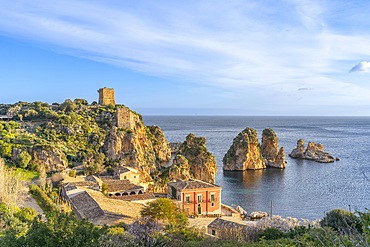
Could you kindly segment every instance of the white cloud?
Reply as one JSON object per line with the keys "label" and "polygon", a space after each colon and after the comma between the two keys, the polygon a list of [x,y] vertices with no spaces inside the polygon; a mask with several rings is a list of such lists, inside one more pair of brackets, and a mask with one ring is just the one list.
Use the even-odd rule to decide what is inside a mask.
{"label": "white cloud", "polygon": [[[118,1],[106,2],[87,0],[60,1],[56,4],[51,4],[45,0],[0,1],[0,33],[50,44],[68,54],[128,68],[148,74],[170,78],[178,78],[195,83],[245,92],[267,88],[276,96],[281,92],[294,93],[303,88],[315,88],[310,91],[311,102],[344,102],[346,98],[352,104],[352,94],[356,94],[357,99],[363,103],[370,103],[368,96],[370,89],[355,85],[356,81],[342,77],[353,62],[370,53],[370,32],[354,33],[333,31],[330,27],[331,21],[339,19],[340,14],[328,5],[321,5],[321,1],[278,1],[274,3],[267,1],[222,0],[181,2],[160,0],[156,1]],[[350,71],[369,71],[369,62],[361,62],[366,64]],[[285,101],[291,100],[286,96]]]}
{"label": "white cloud", "polygon": [[352,72],[362,72],[369,73],[370,71],[370,62],[364,61],[359,63],[358,64],[351,68],[352,69],[348,71],[351,73]]}

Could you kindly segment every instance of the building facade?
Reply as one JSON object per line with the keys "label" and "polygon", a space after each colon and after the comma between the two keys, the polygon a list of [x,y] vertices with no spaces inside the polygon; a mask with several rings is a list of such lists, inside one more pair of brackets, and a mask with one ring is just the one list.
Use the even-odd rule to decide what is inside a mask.
{"label": "building facade", "polygon": [[175,199],[182,210],[183,208],[187,215],[195,215],[216,216],[220,216],[222,212],[221,211],[221,187],[217,185],[208,183],[199,180],[195,180],[191,180],[185,181],[180,180],[176,182],[170,182],[168,185],[168,190],[167,197],[171,199]]}

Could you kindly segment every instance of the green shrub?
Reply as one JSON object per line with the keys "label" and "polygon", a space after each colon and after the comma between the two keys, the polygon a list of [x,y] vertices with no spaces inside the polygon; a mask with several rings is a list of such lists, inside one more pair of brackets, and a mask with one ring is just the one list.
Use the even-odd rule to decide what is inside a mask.
{"label": "green shrub", "polygon": [[326,214],[326,215],[319,224],[323,227],[330,227],[337,231],[346,233],[350,231],[357,230],[361,231],[361,224],[359,218],[353,213],[349,211],[341,209],[334,209]]}
{"label": "green shrub", "polygon": [[16,212],[15,216],[21,220],[23,222],[31,222],[37,215],[37,211],[36,213],[35,209],[27,207],[23,207],[25,208],[21,208],[18,212]]}
{"label": "green shrub", "polygon": [[258,234],[260,240],[262,238],[268,240],[272,240],[279,239],[284,237],[284,232],[276,228],[268,228],[262,232]]}
{"label": "green shrub", "polygon": [[72,170],[69,172],[69,176],[72,177],[76,177],[76,170]]}
{"label": "green shrub", "polygon": [[30,192],[34,197],[42,209],[46,212],[51,212],[56,211],[56,207],[53,202],[41,188],[36,185],[32,184],[30,184]]}

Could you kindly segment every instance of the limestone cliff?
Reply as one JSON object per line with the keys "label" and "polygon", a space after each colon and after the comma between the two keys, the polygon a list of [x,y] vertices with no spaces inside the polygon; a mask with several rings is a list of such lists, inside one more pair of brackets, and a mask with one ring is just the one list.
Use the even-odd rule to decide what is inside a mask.
{"label": "limestone cliff", "polygon": [[156,155],[156,158],[159,163],[168,162],[171,158],[171,153],[172,151],[169,144],[167,142],[163,132],[158,126],[147,126],[147,135],[149,138],[152,144],[154,151]]}
{"label": "limestone cliff", "polygon": [[190,169],[188,160],[185,156],[181,155],[176,155],[170,168],[169,169],[169,176],[168,174],[169,181],[178,180],[178,179],[183,180],[187,180],[191,178]]}
{"label": "limestone cliff", "polygon": [[279,151],[278,142],[278,138],[276,134],[273,129],[269,128],[263,130],[262,136],[262,140],[261,151],[262,155],[265,159],[266,165],[268,167],[278,168],[282,169],[285,168],[286,164],[285,158],[286,156],[285,152],[283,147],[281,147]]}
{"label": "limestone cliff", "polygon": [[128,128],[122,128],[113,127],[108,133],[104,142],[104,151],[108,159],[114,162],[116,162],[123,166],[129,166],[138,169],[141,175],[140,178],[143,182],[152,181],[151,173],[155,172],[159,162],[164,162],[170,160],[171,156],[171,151],[162,131],[159,127],[146,127],[142,121],[140,115],[130,111],[130,117],[126,119],[128,123],[124,125],[121,119],[121,126],[124,126]]}
{"label": "limestone cliff", "polygon": [[292,150],[291,154],[289,156],[293,158],[297,158],[311,160],[321,163],[330,163],[335,161],[335,158],[329,153],[324,151],[324,147],[321,143],[309,142],[305,151],[303,151],[304,149],[304,140],[300,139],[297,143],[297,147],[296,148]]}
{"label": "limestone cliff", "polygon": [[200,180],[211,183],[215,183],[215,176],[217,169],[216,165],[216,161],[214,155],[207,150],[206,145],[206,139],[203,137],[197,137],[193,134],[189,134],[186,138],[186,141],[182,143],[179,147],[178,155],[181,155],[187,159],[189,165],[189,169],[191,177]]}
{"label": "limestone cliff", "polygon": [[228,151],[225,155],[223,159],[223,170],[237,170],[241,171],[249,169],[263,169],[267,167],[261,153],[260,146],[258,142],[258,138],[257,131],[251,128],[246,128],[241,132],[237,135]]}
{"label": "limestone cliff", "polygon": [[33,161],[37,164],[44,165],[46,169],[46,171],[61,171],[67,168],[68,167],[68,163],[66,155],[63,152],[58,149],[54,147],[46,146],[41,146],[40,145],[32,147]]}

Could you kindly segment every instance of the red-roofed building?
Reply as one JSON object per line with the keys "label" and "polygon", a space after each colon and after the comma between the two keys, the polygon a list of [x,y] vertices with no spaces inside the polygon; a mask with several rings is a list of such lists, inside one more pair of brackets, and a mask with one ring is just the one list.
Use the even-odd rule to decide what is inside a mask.
{"label": "red-roofed building", "polygon": [[167,196],[168,198],[177,200],[181,208],[189,215],[204,215],[211,216],[209,215],[217,216],[221,215],[221,187],[217,185],[213,184],[207,183],[203,181],[191,179],[192,180],[184,181],[180,180],[176,182],[172,182],[168,183],[168,191]]}

